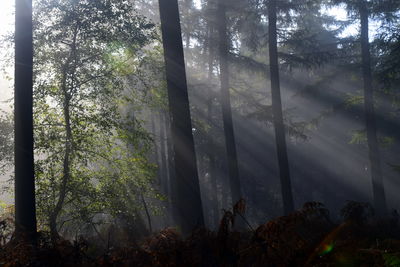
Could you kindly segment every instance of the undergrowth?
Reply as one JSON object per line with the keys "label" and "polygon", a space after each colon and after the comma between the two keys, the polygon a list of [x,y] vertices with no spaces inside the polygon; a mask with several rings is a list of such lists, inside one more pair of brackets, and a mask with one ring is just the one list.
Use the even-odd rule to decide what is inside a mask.
{"label": "undergrowth", "polygon": [[296,266],[400,266],[400,231],[397,211],[384,219],[376,219],[369,204],[349,201],[341,211],[343,223],[333,223],[329,217],[329,212],[321,202],[306,202],[303,207],[289,215],[276,218],[261,225],[254,229],[248,224],[248,230],[237,231],[237,220],[245,220],[245,203],[242,199],[231,210],[225,211],[218,230],[214,232],[204,228],[197,228],[185,239],[175,228],[166,228],[139,242],[134,242],[125,246],[100,248],[95,243],[78,236],[73,242],[61,238],[56,242],[50,242],[48,233],[39,233],[36,246],[12,238],[5,244],[9,221],[0,222],[0,266],[139,266],[158,266],[163,267],[186,266],[275,266],[279,267]]}

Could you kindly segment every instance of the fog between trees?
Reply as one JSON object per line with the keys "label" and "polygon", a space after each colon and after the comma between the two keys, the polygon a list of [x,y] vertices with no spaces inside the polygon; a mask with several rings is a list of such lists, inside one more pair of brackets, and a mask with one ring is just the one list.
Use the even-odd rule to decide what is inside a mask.
{"label": "fog between trees", "polygon": [[[37,228],[50,231],[53,239],[60,235],[71,238],[78,234],[94,235],[117,225],[133,238],[167,226],[176,226],[186,234],[201,224],[215,230],[223,214],[242,198],[246,201],[246,223],[240,218],[239,228],[246,229],[246,224],[256,225],[299,208],[307,201],[324,202],[334,220],[347,200],[371,203],[377,214],[383,215],[399,207],[399,91],[399,5],[392,1],[353,1],[298,0],[294,1],[220,0],[179,1],[179,14],[175,1],[73,1],[35,0],[33,7],[33,115]],[[7,168],[22,163],[12,160],[12,116],[1,119],[0,154]],[[345,22],[325,11],[332,7],[349,12]],[[347,29],[357,27],[357,32]]]}

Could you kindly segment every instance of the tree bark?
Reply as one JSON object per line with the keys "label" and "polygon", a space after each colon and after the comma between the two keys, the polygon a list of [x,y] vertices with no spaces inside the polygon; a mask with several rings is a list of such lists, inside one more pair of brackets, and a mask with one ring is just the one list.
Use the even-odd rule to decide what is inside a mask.
{"label": "tree bark", "polygon": [[221,93],[221,99],[223,123],[226,147],[227,152],[229,180],[231,189],[232,203],[234,204],[242,198],[237,155],[233,124],[231,106],[230,100],[229,83],[228,50],[229,52],[226,16],[226,4],[225,0],[218,0],[217,16],[219,39],[219,49],[220,71]]}
{"label": "tree bark", "polygon": [[214,94],[211,88],[212,88],[213,73],[214,51],[213,46],[214,48],[213,36],[214,30],[213,26],[209,25],[208,40],[208,53],[209,51],[208,60],[208,81],[210,82],[208,90],[207,109],[207,121],[211,127],[208,136],[208,145],[207,154],[209,161],[209,177],[211,185],[211,189],[212,215],[212,222],[214,227],[218,228],[219,214],[218,191],[217,186],[216,163],[213,137],[213,106]]}
{"label": "tree bark", "polygon": [[269,40],[269,50],[270,70],[272,98],[272,108],[276,142],[279,170],[283,202],[284,214],[288,214],[294,210],[294,206],[291,185],[287,150],[284,125],[283,121],[282,108],[280,89],[279,67],[278,62],[277,39],[277,29],[276,22],[277,24],[276,0],[270,0],[268,8],[269,30],[268,34]]}
{"label": "tree bark", "polygon": [[184,234],[191,232],[195,227],[204,226],[204,221],[202,207],[194,144],[187,87],[183,48],[178,5],[177,0],[159,0],[160,14],[166,69],[169,105],[171,116],[171,125],[173,146],[175,165],[176,180],[178,199],[177,203],[181,227]]}
{"label": "tree bark", "polygon": [[15,91],[14,95],[15,117],[15,181],[15,231],[17,236],[27,237],[34,241],[36,236],[35,188],[34,167],[34,156],[33,149],[34,145],[33,134],[33,49],[32,26],[32,0],[16,0],[15,4]]}
{"label": "tree bark", "polygon": [[366,124],[367,138],[369,153],[369,157],[371,169],[372,183],[374,206],[375,210],[378,215],[383,215],[387,212],[387,208],[384,188],[383,183],[382,173],[379,152],[379,146],[377,136],[377,130],[373,98],[372,78],[370,54],[369,35],[368,11],[365,3],[363,1],[360,6],[361,34],[362,70],[364,85],[364,105]]}

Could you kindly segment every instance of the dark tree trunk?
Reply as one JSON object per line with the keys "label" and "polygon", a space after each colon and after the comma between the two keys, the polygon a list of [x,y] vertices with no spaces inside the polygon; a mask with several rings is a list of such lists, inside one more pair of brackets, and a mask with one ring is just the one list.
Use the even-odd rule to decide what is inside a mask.
{"label": "dark tree trunk", "polygon": [[368,20],[368,11],[365,3],[361,3],[360,9],[361,29],[361,38],[362,60],[362,69],[364,85],[364,104],[366,123],[367,137],[369,152],[369,157],[371,168],[372,183],[374,206],[377,214],[382,215],[386,213],[387,209],[382,175],[377,135],[377,129],[376,122],[373,99],[372,77],[371,70],[370,53],[368,29],[369,25]]}
{"label": "dark tree trunk", "polygon": [[220,161],[217,162],[218,170],[218,176],[221,178],[219,179],[220,183],[219,193],[221,196],[221,208],[224,209],[230,209],[229,204],[229,196],[230,190],[226,190],[226,186],[227,186],[229,182],[229,178],[226,174],[226,167],[228,166],[224,166],[224,163]]}
{"label": "dark tree trunk", "polygon": [[33,50],[32,27],[32,0],[16,0],[15,13],[15,89],[14,97],[15,114],[15,229],[17,236],[24,236],[35,240],[36,232],[35,190],[34,171],[33,140]]}
{"label": "dark tree trunk", "polygon": [[277,29],[276,24],[277,20],[276,9],[276,0],[270,0],[268,9],[269,29],[268,35],[269,37],[269,49],[270,71],[271,80],[272,102],[272,108],[276,142],[278,161],[284,210],[284,214],[288,214],[294,210],[294,206],[291,185],[289,167],[285,134],[282,111],[282,107],[280,89],[280,84],[277,47]]}
{"label": "dark tree trunk", "polygon": [[214,30],[210,24],[209,28],[208,45],[208,53],[209,51],[208,60],[208,79],[210,83],[208,88],[207,111],[207,121],[211,127],[208,134],[208,145],[207,154],[209,161],[209,178],[211,185],[211,189],[212,215],[212,223],[215,228],[218,228],[219,213],[218,192],[217,185],[216,164],[213,135],[213,130],[214,126],[213,121],[213,107],[214,93],[212,89],[213,72],[214,52],[214,44],[213,40]]}
{"label": "dark tree trunk", "polygon": [[177,0],[159,0],[160,14],[166,70],[169,105],[171,116],[171,122],[172,138],[174,155],[176,180],[178,199],[177,206],[183,233],[188,233],[198,226],[204,226],[204,222],[201,199],[194,144],[187,87],[185,67],[179,13]]}
{"label": "dark tree trunk", "polygon": [[241,197],[241,188],[240,184],[238,164],[236,146],[233,126],[231,106],[230,100],[229,83],[228,53],[229,49],[226,16],[226,4],[225,0],[218,0],[217,16],[219,39],[219,50],[220,70],[221,92],[221,99],[223,123],[226,146],[228,162],[228,169],[230,185],[231,189],[232,201],[233,204],[237,202]]}

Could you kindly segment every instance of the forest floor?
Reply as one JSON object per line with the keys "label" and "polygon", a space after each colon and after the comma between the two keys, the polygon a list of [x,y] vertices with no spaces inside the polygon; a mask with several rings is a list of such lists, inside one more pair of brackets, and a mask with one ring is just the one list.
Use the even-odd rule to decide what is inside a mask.
{"label": "forest floor", "polygon": [[194,230],[192,234],[184,239],[174,228],[167,228],[156,233],[141,242],[107,249],[100,252],[94,243],[82,238],[72,242],[60,238],[57,242],[50,242],[47,235],[40,233],[36,246],[21,242],[11,241],[0,248],[0,266],[139,266],[159,266],[165,267],[180,266],[184,267],[195,266],[211,267],[216,266],[275,266],[279,267],[290,266],[400,266],[400,229],[398,214],[394,212],[384,219],[377,219],[372,216],[364,203],[350,202],[342,211],[343,223],[332,223],[324,206],[316,202],[305,203],[303,208],[287,216],[279,217],[260,226],[253,231],[238,232],[232,227],[240,209],[235,208],[231,211],[226,212],[221,221],[219,229],[215,232],[202,228]]}

